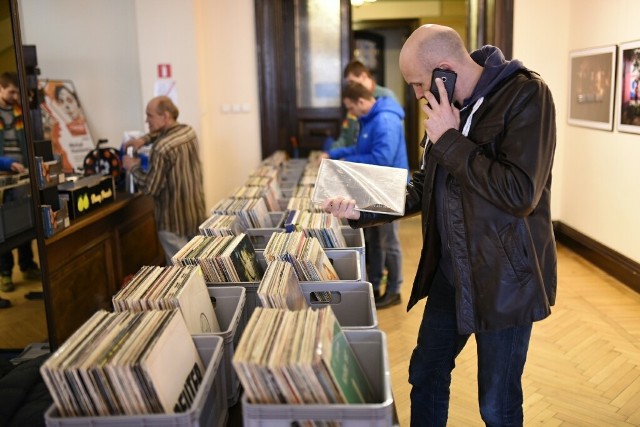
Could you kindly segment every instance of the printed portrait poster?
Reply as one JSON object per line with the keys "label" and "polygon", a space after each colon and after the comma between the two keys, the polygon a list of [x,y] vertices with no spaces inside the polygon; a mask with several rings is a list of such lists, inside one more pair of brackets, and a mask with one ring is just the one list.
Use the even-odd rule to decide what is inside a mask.
{"label": "printed portrait poster", "polygon": [[59,80],[45,79],[38,82],[42,102],[41,107],[44,138],[52,141],[53,152],[62,156],[64,171],[68,173],[82,171],[85,156],[96,147],[89,131],[87,122],[76,91],[72,82],[68,80]]}

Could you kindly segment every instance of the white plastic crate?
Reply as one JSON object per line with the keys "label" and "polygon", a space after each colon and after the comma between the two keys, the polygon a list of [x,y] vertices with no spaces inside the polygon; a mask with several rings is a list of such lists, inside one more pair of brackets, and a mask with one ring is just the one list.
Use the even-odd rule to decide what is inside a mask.
{"label": "white plastic crate", "polygon": [[375,329],[370,330],[345,330],[345,334],[352,348],[374,391],[376,398],[376,403],[364,404],[306,404],[302,405],[284,404],[253,404],[248,402],[246,396],[242,397],[243,427],[290,427],[293,422],[306,420],[315,421],[332,421],[339,422],[342,427],[387,427],[393,424],[393,400],[391,389],[386,338],[382,331]]}
{"label": "white plastic crate", "polygon": [[45,413],[46,426],[53,427],[81,426],[106,427],[152,426],[157,427],[169,426],[174,427],[190,426],[197,427],[207,427],[211,426],[222,427],[226,425],[228,414],[225,378],[222,367],[223,349],[223,337],[211,335],[194,336],[193,338],[203,362],[207,367],[191,408],[184,413],[170,414],[148,414],[132,416],[103,416],[61,417],[53,404]]}
{"label": "white plastic crate", "polygon": [[[240,286],[230,286],[226,287],[208,287],[209,296],[216,298],[216,303],[215,310],[221,332],[210,334],[222,337],[224,341],[223,362],[223,368],[225,372],[225,377],[227,400],[227,407],[233,406],[237,403],[240,393],[240,382],[232,366],[231,362],[234,352],[248,319],[245,309],[246,291],[244,287]],[[193,336],[205,336],[209,334],[199,334]]]}
{"label": "white plastic crate", "polygon": [[[374,299],[372,285],[368,282],[301,282],[300,286],[309,306],[316,308],[320,308],[330,305],[338,321],[343,329],[355,330],[358,329],[374,329],[378,327],[377,314]],[[327,302],[319,302],[315,296],[314,292],[330,292],[331,299]]]}

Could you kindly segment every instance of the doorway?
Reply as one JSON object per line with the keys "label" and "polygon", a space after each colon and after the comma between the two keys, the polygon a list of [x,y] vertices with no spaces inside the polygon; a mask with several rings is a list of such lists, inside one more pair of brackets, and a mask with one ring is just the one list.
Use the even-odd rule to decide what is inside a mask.
{"label": "doorway", "polygon": [[405,111],[405,136],[410,170],[415,170],[419,167],[420,152],[418,130],[419,105],[411,88],[405,83],[398,66],[399,54],[403,44],[409,36],[419,25],[419,19],[407,19],[405,20],[388,20],[362,21],[352,23],[354,45],[353,52],[353,57],[364,63],[371,71],[376,83],[391,89],[396,95],[399,102]]}

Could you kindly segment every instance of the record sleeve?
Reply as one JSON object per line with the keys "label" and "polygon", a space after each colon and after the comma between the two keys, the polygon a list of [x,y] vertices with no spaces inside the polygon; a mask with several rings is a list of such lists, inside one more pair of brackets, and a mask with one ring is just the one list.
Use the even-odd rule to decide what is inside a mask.
{"label": "record sleeve", "polygon": [[340,197],[347,199],[352,199],[356,201],[356,210],[402,216],[404,212],[408,173],[407,169],[348,162],[339,160],[323,159],[317,176],[311,199],[315,204],[322,204],[326,199]]}

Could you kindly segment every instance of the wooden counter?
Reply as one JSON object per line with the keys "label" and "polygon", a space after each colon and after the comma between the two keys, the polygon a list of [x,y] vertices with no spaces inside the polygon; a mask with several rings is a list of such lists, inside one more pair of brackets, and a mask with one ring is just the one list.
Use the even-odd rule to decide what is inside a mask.
{"label": "wooden counter", "polygon": [[164,253],[158,240],[153,202],[150,197],[139,194],[118,193],[115,201],[96,211],[74,220],[70,227],[45,240],[46,253],[40,259],[46,277],[43,281],[44,296],[50,345],[55,349],[92,315],[99,308],[111,310],[111,296],[120,289],[124,276],[136,273],[142,265],[164,265]]}

